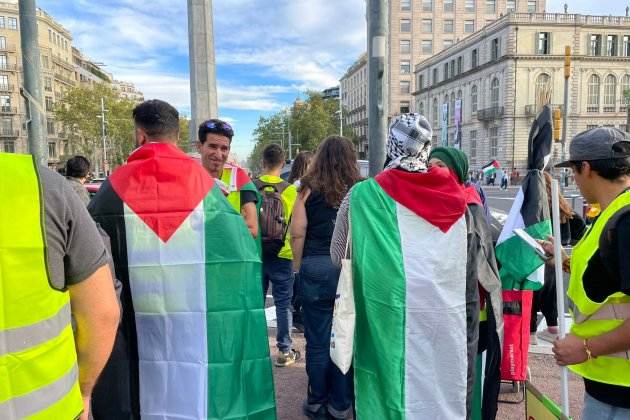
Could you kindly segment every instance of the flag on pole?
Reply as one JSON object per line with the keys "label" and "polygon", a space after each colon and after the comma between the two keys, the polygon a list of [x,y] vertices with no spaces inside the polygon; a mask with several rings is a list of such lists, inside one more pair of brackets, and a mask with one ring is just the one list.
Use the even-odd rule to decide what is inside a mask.
{"label": "flag on pole", "polygon": [[357,418],[420,419],[429,418],[460,419],[466,417],[467,362],[466,311],[466,272],[467,250],[465,211],[466,205],[463,193],[452,175],[447,170],[434,170],[419,174],[390,169],[377,177],[355,185],[350,198],[350,216],[352,233],[353,275],[356,309],[355,352],[354,363]]}
{"label": "flag on pole", "polygon": [[548,163],[551,154],[552,138],[552,128],[551,109],[546,105],[532,126],[529,137],[528,172],[521,185],[514,201],[507,220],[497,242],[496,254],[501,266],[500,274],[504,290],[539,290],[544,283],[544,262],[523,240],[513,234],[515,228],[522,228],[533,237],[537,239],[546,239],[551,233],[551,225],[549,203],[543,170]]}
{"label": "flag on pole", "polygon": [[116,272],[123,285],[122,297],[124,310],[122,323],[113,353],[93,395],[93,409],[97,418],[240,418],[275,419],[274,391],[262,294],[261,265],[256,246],[241,217],[231,206],[218,186],[205,170],[173,145],[162,143],[150,143],[133,152],[128,161],[105,182],[90,206],[90,212],[111,237]]}
{"label": "flag on pole", "polygon": [[492,161],[482,167],[482,171],[485,177],[486,176],[490,175],[494,173],[501,168],[501,167],[498,161],[494,160],[492,160]]}

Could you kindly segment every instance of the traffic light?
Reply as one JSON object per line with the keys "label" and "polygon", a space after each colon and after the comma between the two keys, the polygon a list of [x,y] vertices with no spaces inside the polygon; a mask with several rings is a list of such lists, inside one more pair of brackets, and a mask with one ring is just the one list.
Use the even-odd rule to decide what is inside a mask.
{"label": "traffic light", "polygon": [[562,112],[560,109],[561,108],[557,108],[553,110],[553,137],[554,141],[560,141],[561,139],[561,134],[562,128],[561,124]]}

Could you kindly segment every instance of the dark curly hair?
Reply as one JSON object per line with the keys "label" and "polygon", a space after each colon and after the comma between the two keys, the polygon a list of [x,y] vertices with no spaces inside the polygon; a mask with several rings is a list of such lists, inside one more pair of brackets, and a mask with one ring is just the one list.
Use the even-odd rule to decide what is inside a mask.
{"label": "dark curly hair", "polygon": [[310,165],[306,174],[301,181],[303,189],[308,188],[323,194],[328,205],[332,207],[338,207],[350,188],[356,183],[362,179],[357,164],[357,159],[353,144],[347,138],[338,136],[329,136],[320,144]]}
{"label": "dark curly hair", "polygon": [[309,164],[312,159],[313,153],[309,151],[304,151],[299,153],[293,161],[290,174],[288,178],[288,182],[292,184],[303,177],[307,170]]}

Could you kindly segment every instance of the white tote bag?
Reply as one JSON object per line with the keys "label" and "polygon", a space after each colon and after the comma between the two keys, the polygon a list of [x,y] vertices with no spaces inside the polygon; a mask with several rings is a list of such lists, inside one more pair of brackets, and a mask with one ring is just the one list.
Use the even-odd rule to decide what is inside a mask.
{"label": "white tote bag", "polygon": [[345,251],[336,294],[331,332],[330,349],[330,355],[332,360],[342,373],[346,374],[352,365],[355,325],[355,307],[353,287],[352,268],[352,261],[350,256],[351,228],[348,222],[348,232]]}

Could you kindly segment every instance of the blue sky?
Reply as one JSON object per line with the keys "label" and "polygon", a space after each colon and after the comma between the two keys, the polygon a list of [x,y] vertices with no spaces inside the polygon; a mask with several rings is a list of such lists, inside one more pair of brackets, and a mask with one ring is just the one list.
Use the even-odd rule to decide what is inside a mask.
{"label": "blue sky", "polygon": [[[366,48],[365,0],[214,0],[214,27],[220,116],[234,123],[236,132],[233,149],[241,159],[246,158],[253,145],[251,134],[261,116],[266,116],[287,106],[301,93],[309,89],[321,89],[335,85],[345,70]],[[183,113],[189,115],[190,107],[186,0],[38,0],[37,4],[52,15],[73,34],[73,45],[97,62],[105,63],[107,69],[118,79],[134,82],[147,98],[159,98],[169,101]],[[567,0],[570,13],[611,14],[625,14],[625,0],[609,0],[597,2],[590,0]],[[562,11],[565,0],[547,0],[547,11]]]}

